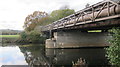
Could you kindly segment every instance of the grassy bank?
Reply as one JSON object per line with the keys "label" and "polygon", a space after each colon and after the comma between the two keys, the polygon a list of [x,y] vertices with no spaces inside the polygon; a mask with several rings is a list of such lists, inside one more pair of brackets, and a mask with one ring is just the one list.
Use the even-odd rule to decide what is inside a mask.
{"label": "grassy bank", "polygon": [[21,36],[19,35],[0,35],[0,37],[5,38],[19,38]]}
{"label": "grassy bank", "polygon": [[14,43],[19,39],[20,35],[0,35],[0,38],[2,38],[2,41],[0,42],[5,43]]}

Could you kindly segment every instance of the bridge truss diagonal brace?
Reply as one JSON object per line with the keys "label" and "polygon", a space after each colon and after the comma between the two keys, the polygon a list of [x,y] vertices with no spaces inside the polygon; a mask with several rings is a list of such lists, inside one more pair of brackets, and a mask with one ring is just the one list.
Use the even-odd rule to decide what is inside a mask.
{"label": "bridge truss diagonal brace", "polygon": [[108,3],[105,3],[98,13],[94,19],[96,19],[105,7],[107,4]]}
{"label": "bridge truss diagonal brace", "polygon": [[120,3],[120,2],[119,0],[118,3],[116,2],[115,2],[111,0],[106,0],[106,2],[109,2],[117,6],[120,5],[118,4],[119,2]]}

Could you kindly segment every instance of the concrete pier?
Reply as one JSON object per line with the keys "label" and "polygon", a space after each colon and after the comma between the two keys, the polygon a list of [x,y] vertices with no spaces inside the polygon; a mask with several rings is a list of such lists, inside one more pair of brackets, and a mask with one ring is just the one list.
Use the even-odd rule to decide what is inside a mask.
{"label": "concrete pier", "polygon": [[96,32],[92,33],[94,32],[90,33],[77,31],[62,31],[58,32],[54,32],[54,37],[50,39],[47,39],[46,42],[46,48],[71,48],[86,47],[102,47],[109,46],[109,42],[108,44],[107,39],[110,39],[110,37],[107,32]]}

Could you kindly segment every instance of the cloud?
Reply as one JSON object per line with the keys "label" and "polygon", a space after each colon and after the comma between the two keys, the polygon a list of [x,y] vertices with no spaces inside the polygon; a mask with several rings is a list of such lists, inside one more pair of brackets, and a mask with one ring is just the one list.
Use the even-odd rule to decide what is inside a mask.
{"label": "cloud", "polygon": [[20,51],[19,47],[0,47],[0,55],[1,53],[0,58],[0,65],[27,65],[26,61],[25,60],[24,56]]}
{"label": "cloud", "polygon": [[[1,14],[0,19],[1,17],[0,22],[0,29],[4,28],[7,29],[5,28],[16,29],[23,29],[22,26],[23,26],[25,17],[30,14],[34,12],[35,11],[39,11],[37,10],[42,11],[44,11],[48,13],[49,13],[54,10],[58,9],[62,6],[65,5],[69,5],[70,7],[71,8],[76,10],[77,11],[83,9],[87,2],[88,3],[92,4],[103,0],[83,0],[85,1],[81,0],[0,0],[0,16]],[[17,23],[12,23],[12,21],[14,21]],[[7,23],[2,22],[2,21],[6,21]],[[10,27],[5,27],[8,26]]]}

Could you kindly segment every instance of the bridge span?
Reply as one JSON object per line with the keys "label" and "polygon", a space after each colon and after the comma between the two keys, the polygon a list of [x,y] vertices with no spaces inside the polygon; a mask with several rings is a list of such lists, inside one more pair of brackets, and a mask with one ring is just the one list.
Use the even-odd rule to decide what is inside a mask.
{"label": "bridge span", "polygon": [[[107,32],[105,32],[106,31],[114,27],[119,27],[120,25],[120,0],[105,0],[100,2],[87,7],[79,11],[75,12],[75,13],[61,19],[43,27],[42,26],[42,31],[45,32],[49,32],[51,37],[49,37],[51,38],[46,40],[46,48],[61,48],[78,47],[88,47],[88,46],[92,47],[97,46],[97,47],[102,46],[108,46],[109,43],[105,40],[112,37],[108,36],[109,33]],[[85,32],[89,30],[100,30],[105,31],[100,33],[87,33]]]}

